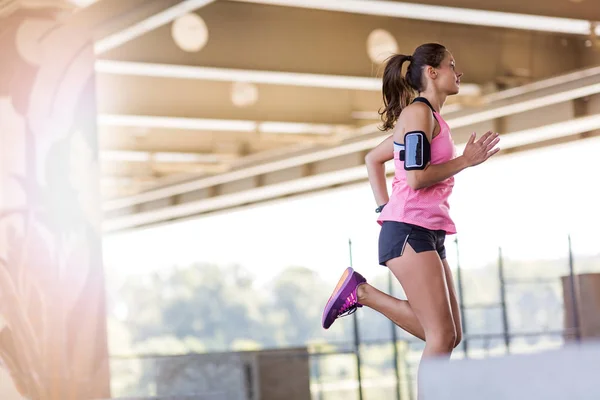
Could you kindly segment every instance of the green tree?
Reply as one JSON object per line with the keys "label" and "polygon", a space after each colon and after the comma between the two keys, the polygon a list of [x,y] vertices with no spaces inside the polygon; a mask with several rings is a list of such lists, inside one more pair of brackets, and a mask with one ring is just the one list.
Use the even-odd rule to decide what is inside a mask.
{"label": "green tree", "polygon": [[321,278],[317,272],[304,267],[295,266],[287,268],[274,278],[267,288],[271,294],[269,306],[263,310],[271,316],[268,320],[272,328],[277,330],[277,346],[291,346],[304,345],[309,341],[323,336],[321,321],[322,311],[329,295],[330,287]]}
{"label": "green tree", "polygon": [[163,276],[156,274],[146,279],[133,279],[124,286],[121,293],[129,311],[126,324],[132,333],[134,343],[143,343],[151,339],[170,336],[183,342],[185,348],[191,347],[185,341],[195,337],[206,350],[219,351],[228,349],[237,339],[260,339],[261,319],[259,312],[261,299],[254,289],[251,276],[239,266],[220,266],[205,264],[196,264],[188,267],[178,267]]}

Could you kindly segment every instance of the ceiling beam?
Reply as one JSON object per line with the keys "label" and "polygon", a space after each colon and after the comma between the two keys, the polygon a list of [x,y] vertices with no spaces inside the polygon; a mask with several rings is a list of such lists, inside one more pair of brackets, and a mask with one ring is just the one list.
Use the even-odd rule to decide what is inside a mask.
{"label": "ceiling beam", "polygon": [[120,0],[98,0],[90,5],[80,9],[69,18],[69,23],[78,26],[93,30],[96,41],[118,30],[122,30],[124,26],[128,26],[164,8],[166,1],[174,2],[179,0],[130,0],[126,1]]}
{"label": "ceiling beam", "polygon": [[[196,176],[222,173],[226,172],[229,168],[228,164],[222,163],[181,162],[155,162],[151,160],[149,161],[115,161],[108,163],[103,163],[101,168],[103,177],[127,178],[128,177],[134,178],[139,177],[148,178],[152,177],[157,178],[167,175],[178,174],[187,174]],[[157,184],[154,180],[153,184]]]}
{"label": "ceiling beam", "polygon": [[[118,75],[180,79],[191,79],[230,82],[249,82],[259,84],[266,84],[354,90],[381,91],[381,78],[317,74],[287,72],[248,70],[178,65],[106,60],[97,60],[95,69],[98,73]],[[460,95],[469,96],[475,96],[481,93],[480,85],[466,83],[462,83]]]}
{"label": "ceiling beam", "polygon": [[[577,71],[514,88],[482,96],[478,107],[453,107],[452,111],[447,113],[446,109],[442,110],[445,117],[453,129],[473,125],[481,122],[524,112],[600,93],[600,67],[594,67]],[[376,129],[377,124],[370,124],[359,128],[360,133],[368,135]]]}
{"label": "ceiling beam", "polygon": [[[241,190],[230,193],[159,207],[146,204],[137,212],[129,212],[124,215],[117,215],[106,218],[103,226],[104,232],[110,232],[163,223],[196,215],[214,212],[289,196],[312,192],[341,185],[362,182],[368,178],[367,171],[364,165],[352,166],[329,172],[309,175],[272,184],[255,186],[249,189]],[[586,137],[585,133],[600,130],[600,113],[576,120],[560,123],[547,127],[548,132],[552,131],[554,134],[550,139],[546,138],[533,137],[529,141],[511,134],[505,136],[510,141],[514,136],[519,143],[517,146],[505,148],[517,151],[522,147],[534,146],[538,143],[546,143],[553,140],[576,140]],[[386,163],[386,169],[387,175],[393,173],[393,163]],[[514,132],[520,136],[524,132]],[[504,154],[511,154],[510,150]],[[255,178],[254,182],[261,182]]]}
{"label": "ceiling beam", "polygon": [[293,122],[237,120],[184,118],[161,116],[118,115],[110,114],[100,114],[98,118],[98,125],[105,127],[163,128],[198,131],[253,132],[268,134],[311,135],[332,135],[348,133],[354,129],[352,125],[329,124],[321,124]]}
{"label": "ceiling beam", "polygon": [[[341,157],[366,151],[374,147],[390,133],[380,133],[371,126],[359,129],[364,135],[346,140],[339,145],[317,150],[309,149],[272,160],[265,160],[257,165],[216,176],[208,177],[179,184],[156,189],[133,196],[105,202],[104,207],[105,212],[152,201],[171,196],[194,191],[242,179],[297,167],[303,165]],[[554,86],[548,87],[542,83],[531,88],[531,92],[519,92],[511,96],[497,100],[488,105],[485,111],[470,110],[475,116],[474,121],[481,121],[481,117],[476,116],[480,112],[485,112],[488,118],[499,118],[519,111],[507,108],[507,103],[511,105],[525,103],[528,109],[539,108],[549,105],[548,99],[550,95],[555,104],[573,101],[568,98],[559,94],[564,93],[572,93],[573,87],[594,87],[600,94],[600,86],[595,86],[600,80],[600,70],[590,69],[596,73],[591,75],[590,70],[579,72],[583,77],[579,80],[556,81]],[[586,120],[574,120],[554,128],[567,136],[579,132],[583,129],[593,130],[595,124],[600,122],[596,117]],[[461,113],[453,118],[450,114],[446,118],[447,123],[454,128],[455,118],[458,123],[469,116]],[[531,103],[532,98],[541,98],[547,100],[537,103]],[[528,131],[516,132],[516,137],[533,132]],[[502,135],[510,142],[510,136]],[[553,130],[550,134],[557,134]],[[495,109],[501,111],[491,112]]]}
{"label": "ceiling beam", "polygon": [[[50,8],[76,10],[65,22],[71,25],[84,28],[99,33],[99,37],[105,36],[107,31],[109,31],[111,26],[119,26],[123,23],[130,25],[134,21],[139,20],[146,11],[150,9],[156,10],[156,5],[160,2],[164,3],[168,1],[172,3],[179,0],[107,0],[85,1],[86,7],[77,9],[76,3],[83,3],[83,0],[71,0],[67,1],[63,0],[0,0],[0,17],[5,17],[22,8],[26,9],[33,8]],[[126,15],[131,20],[123,21]]]}
{"label": "ceiling beam", "polygon": [[[578,71],[559,76],[496,93],[492,93],[481,98],[482,106],[477,109],[463,108],[448,115],[452,122],[452,127],[457,128],[472,125],[483,121],[520,113],[555,104],[600,93],[600,66]],[[520,99],[515,102],[515,98]]]}
{"label": "ceiling beam", "polygon": [[225,162],[230,162],[236,159],[239,155],[232,153],[203,153],[181,152],[168,152],[160,151],[154,152],[134,150],[124,150],[106,149],[99,152],[100,161],[108,163],[114,162],[153,163],[181,163],[185,164],[194,163],[215,164]]}
{"label": "ceiling beam", "polygon": [[103,54],[149,32],[169,23],[181,16],[198,9],[214,1],[215,0],[184,0],[177,4],[171,6],[153,15],[135,23],[120,31],[116,32],[96,41],[95,46],[95,50],[96,54]]}
{"label": "ceiling beam", "polygon": [[[303,8],[400,18],[452,23],[495,27],[581,35],[590,35],[592,28],[590,21],[567,18],[540,16],[462,8],[377,0],[231,0],[239,2]],[[600,27],[596,27],[596,33],[600,35]]]}

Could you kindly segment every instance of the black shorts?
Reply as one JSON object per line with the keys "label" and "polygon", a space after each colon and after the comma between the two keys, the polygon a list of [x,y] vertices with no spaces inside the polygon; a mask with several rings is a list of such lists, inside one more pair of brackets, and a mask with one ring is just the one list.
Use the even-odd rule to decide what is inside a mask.
{"label": "black shorts", "polygon": [[407,242],[411,246],[416,253],[436,250],[442,260],[446,258],[445,246],[444,245],[446,232],[442,230],[431,230],[415,225],[401,222],[391,221],[383,221],[379,238],[379,264],[386,267],[386,262],[394,258],[400,257],[403,253]]}

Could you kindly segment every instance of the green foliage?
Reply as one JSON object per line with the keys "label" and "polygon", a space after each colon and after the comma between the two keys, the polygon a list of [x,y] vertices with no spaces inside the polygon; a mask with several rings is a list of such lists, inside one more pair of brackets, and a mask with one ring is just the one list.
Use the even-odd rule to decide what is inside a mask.
{"label": "green foliage", "polygon": [[[277,347],[308,346],[312,353],[331,353],[352,349],[354,338],[352,316],[345,318],[326,332],[321,327],[321,313],[335,282],[325,282],[316,271],[292,265],[261,286],[256,285],[252,275],[242,267],[196,264],[186,267],[178,267],[165,274],[132,279],[122,289],[118,301],[123,302],[128,310],[126,321],[109,323],[110,331],[117,333],[129,332],[129,338],[120,342],[114,347],[127,354],[177,354],[193,352],[239,351]],[[506,296],[510,333],[562,330],[563,316],[561,277],[568,273],[567,260],[544,260],[530,263],[504,259],[506,279],[513,281],[539,279],[551,281],[543,284],[511,284],[507,286]],[[500,307],[468,310],[470,304],[497,304],[501,300],[497,263],[478,269],[463,269],[462,274],[466,312],[466,331],[470,334],[501,334],[503,329]],[[393,350],[390,343],[392,328],[390,321],[382,315],[365,307],[357,312],[361,342],[379,340],[380,344],[362,345],[363,377],[370,379],[391,379],[395,376]],[[356,378],[356,364],[353,354],[332,355],[314,358],[311,362],[311,378],[313,382],[350,382]],[[408,348],[401,340],[411,336],[395,327],[401,349],[401,374],[404,379],[411,379],[405,361],[411,364],[419,360],[422,343],[418,341]],[[469,344],[470,357],[503,353],[502,340],[496,339],[472,340]],[[559,338],[535,337],[513,338],[514,349],[522,352],[555,346]],[[145,394],[150,392],[152,374],[149,366],[135,367]],[[381,272],[369,282],[385,292],[389,292],[390,276],[388,270],[381,267]],[[589,259],[577,260],[588,272],[600,269],[598,264]],[[402,289],[392,276],[392,295],[405,299]],[[123,393],[134,393],[129,386]],[[337,394],[327,393],[328,398]],[[130,351],[124,351],[127,343]]]}
{"label": "green foliage", "polygon": [[[352,315],[325,332],[321,327],[321,313],[334,283],[323,281],[318,273],[308,268],[293,266],[286,269],[262,286],[256,285],[250,272],[239,266],[221,266],[206,264],[196,264],[191,266],[174,268],[171,272],[132,279],[123,286],[118,300],[127,306],[127,319],[119,326],[110,325],[115,332],[128,331],[130,338],[130,349],[137,351],[178,352],[215,351],[293,346],[327,342],[347,342],[350,349],[353,339]],[[567,260],[545,260],[525,263],[512,260],[504,260],[505,272],[507,280],[545,279],[552,282],[541,284],[508,284],[506,293],[510,332],[527,332],[537,330],[560,330],[562,326],[562,289],[560,277],[568,273]],[[496,263],[477,269],[463,269],[464,304],[498,304],[500,300],[500,289]],[[357,312],[361,341],[391,339],[392,327],[389,320],[373,310],[363,308]],[[500,309],[492,307],[487,309],[466,310],[467,333],[501,333],[503,329]],[[389,291],[389,275],[387,269],[382,268],[381,273],[371,280],[372,284],[384,291]],[[401,287],[392,276],[392,295],[404,297]],[[593,271],[598,266],[590,260],[582,259],[579,263],[586,266],[586,271]],[[409,337],[400,330],[396,329],[400,339]],[[121,353],[125,346],[122,342],[118,347]]]}
{"label": "green foliage", "polygon": [[238,266],[222,266],[198,264],[187,267],[175,268],[168,274],[132,279],[123,286],[120,293],[120,300],[127,305],[128,315],[124,324],[131,334],[132,350],[153,351],[163,345],[161,352],[179,353],[193,350],[188,338],[193,338],[201,343],[203,351],[222,351],[238,349],[254,349],[260,347],[278,347],[303,345],[312,339],[324,337],[320,323],[322,308],[328,298],[330,287],[313,271],[303,267],[291,267],[277,276],[263,288],[256,287],[249,272]]}

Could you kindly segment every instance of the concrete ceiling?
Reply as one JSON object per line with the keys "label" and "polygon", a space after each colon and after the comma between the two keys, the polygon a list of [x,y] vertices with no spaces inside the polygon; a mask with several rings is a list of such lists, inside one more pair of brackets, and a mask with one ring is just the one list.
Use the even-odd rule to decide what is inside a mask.
{"label": "concrete ceiling", "polygon": [[[367,41],[373,30],[385,30],[395,39],[400,53],[410,53],[420,43],[432,41],[444,43],[453,53],[464,76],[462,93],[446,102],[448,117],[468,116],[507,101],[522,101],[528,94],[503,97],[503,91],[593,67],[600,63],[595,37],[589,33],[589,21],[600,21],[600,7],[592,0],[550,0],[543,2],[496,0],[347,1],[223,0],[209,1],[150,0],[127,6],[115,0],[98,0],[80,11],[82,18],[110,12],[115,15],[97,28],[99,133],[103,166],[103,191],[109,215],[123,215],[137,210],[118,211],[117,204],[140,205],[135,197],[183,182],[196,182],[287,157],[335,148],[367,137],[381,138],[376,126],[381,99],[379,79],[382,66],[369,57]],[[452,9],[433,9],[419,16],[405,14],[411,5],[467,8],[459,13],[467,16],[473,9],[561,18],[550,22],[547,29],[532,23],[533,30],[501,27],[503,14],[478,15],[474,23],[455,23]],[[185,51],[174,41],[174,21],[191,12],[202,19],[209,36],[200,50]],[[507,125],[506,114],[498,116],[490,115],[455,130],[470,129],[480,123],[502,128]],[[527,116],[509,126],[511,133],[531,127]],[[559,27],[565,22],[582,28],[566,34]],[[558,102],[574,109],[581,95]],[[201,25],[188,27],[192,39],[201,33]],[[300,177],[314,174],[314,169],[300,172]],[[206,198],[221,193],[212,188]],[[560,114],[585,116],[577,111]]]}
{"label": "concrete ceiling", "polygon": [[[423,0],[416,1],[412,0],[402,1],[408,3],[435,5],[494,11],[523,14],[579,19],[596,21],[600,20],[600,9],[597,2],[593,0],[559,0],[539,1],[507,0]],[[391,1],[401,2],[396,0]]]}

